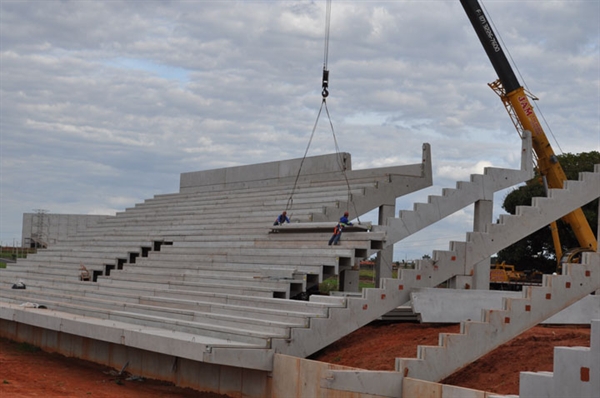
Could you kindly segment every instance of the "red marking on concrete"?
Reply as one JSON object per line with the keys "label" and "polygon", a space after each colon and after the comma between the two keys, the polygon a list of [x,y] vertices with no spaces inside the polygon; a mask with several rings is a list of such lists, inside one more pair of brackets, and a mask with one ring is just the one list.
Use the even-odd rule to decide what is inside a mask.
{"label": "red marking on concrete", "polygon": [[587,367],[581,367],[580,372],[580,378],[582,382],[589,382],[590,380],[590,369]]}

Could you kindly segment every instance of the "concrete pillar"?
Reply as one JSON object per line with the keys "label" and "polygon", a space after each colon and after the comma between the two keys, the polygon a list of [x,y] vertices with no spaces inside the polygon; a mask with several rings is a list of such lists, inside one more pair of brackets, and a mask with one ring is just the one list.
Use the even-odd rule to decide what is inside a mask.
{"label": "concrete pillar", "polygon": [[360,292],[359,283],[359,269],[346,269],[341,271],[340,270],[339,279],[339,285],[338,287],[339,291],[348,292]]}
{"label": "concrete pillar", "polygon": [[[493,201],[489,200],[481,200],[476,202],[475,201],[474,212],[474,224],[473,229],[476,233],[484,230],[486,224],[492,223],[493,215]],[[475,264],[472,270],[467,270],[467,276],[472,271],[473,273],[473,282],[472,289],[489,290],[490,276],[490,257],[478,263]]]}
{"label": "concrete pillar", "polygon": [[[381,278],[392,278],[393,256],[393,246],[392,244],[378,253],[375,262],[375,286],[380,288],[381,282]],[[378,225],[386,225],[386,219],[395,217],[396,213],[395,202],[394,205],[383,205],[379,207]]]}

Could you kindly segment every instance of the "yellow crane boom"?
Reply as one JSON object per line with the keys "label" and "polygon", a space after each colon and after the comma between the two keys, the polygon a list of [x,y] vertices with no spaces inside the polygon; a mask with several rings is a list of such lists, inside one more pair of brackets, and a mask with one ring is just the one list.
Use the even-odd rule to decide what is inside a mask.
{"label": "yellow crane boom", "polygon": [[[490,85],[502,100],[517,129],[521,133],[526,130],[532,133],[532,145],[537,158],[537,166],[540,173],[546,180],[549,188],[562,189],[567,178],[539,121],[524,89],[519,83],[486,17],[477,0],[461,0],[462,5],[478,36],[492,64],[498,75],[499,79]],[[574,250],[577,252],[586,251],[597,251],[597,240],[581,208],[579,208],[564,216],[562,220],[571,227],[581,247]],[[559,244],[557,248],[557,259],[561,260],[561,249]]]}

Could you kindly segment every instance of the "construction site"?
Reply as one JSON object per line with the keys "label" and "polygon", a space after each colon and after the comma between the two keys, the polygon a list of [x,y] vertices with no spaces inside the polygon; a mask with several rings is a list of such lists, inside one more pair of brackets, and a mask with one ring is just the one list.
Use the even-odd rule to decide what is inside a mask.
{"label": "construction site", "polygon": [[[181,173],[178,192],[157,195],[112,216],[68,222],[57,239],[43,239],[40,217],[50,223],[51,215],[24,216],[35,252],[0,270],[0,337],[118,369],[200,391],[237,397],[262,398],[320,397],[335,398],[502,397],[498,394],[446,384],[441,381],[539,324],[582,324],[590,326],[590,347],[555,348],[553,372],[521,372],[518,397],[597,397],[600,386],[600,261],[598,238],[580,208],[600,198],[600,165],[568,181],[528,99],[498,44],[477,1],[460,1],[499,77],[491,86],[502,101],[521,138],[520,165],[514,169],[490,167],[408,209],[397,208],[397,199],[433,186],[434,149],[427,143],[413,150],[420,153],[422,162],[367,169],[353,169],[351,154],[344,152],[248,165]],[[396,357],[389,370],[365,370],[308,358],[368,324],[400,313],[422,324],[459,324],[454,332],[440,332],[437,345],[419,345],[416,357]],[[572,228],[580,246],[559,254],[560,268],[553,274],[533,275],[525,281],[504,263],[490,272],[490,260],[496,253],[560,219]],[[394,245],[467,207],[473,210],[473,224],[463,241],[449,241],[447,250],[435,250],[409,268],[392,269]],[[536,172],[546,180],[547,196],[534,198],[529,206],[518,206],[516,213],[493,218],[494,194],[533,179]],[[375,287],[359,288],[359,263],[374,258]],[[321,282],[334,278],[338,289],[321,295]],[[359,222],[361,216],[376,210],[378,222]],[[244,223],[230,222],[232,212],[244,214]],[[323,102],[327,96],[327,74],[323,75]],[[505,282],[518,282],[519,288],[502,287]],[[288,214],[274,223],[284,208]],[[340,242],[330,239],[335,230]]]}

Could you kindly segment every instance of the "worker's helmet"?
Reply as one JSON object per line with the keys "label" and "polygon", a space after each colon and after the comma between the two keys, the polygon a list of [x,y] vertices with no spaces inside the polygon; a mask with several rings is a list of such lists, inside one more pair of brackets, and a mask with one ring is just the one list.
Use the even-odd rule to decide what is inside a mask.
{"label": "worker's helmet", "polygon": [[346,216],[346,217],[350,214],[347,212],[348,211],[344,212],[344,216]]}

